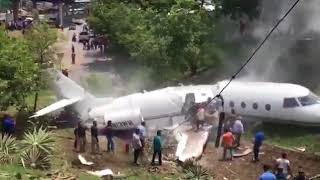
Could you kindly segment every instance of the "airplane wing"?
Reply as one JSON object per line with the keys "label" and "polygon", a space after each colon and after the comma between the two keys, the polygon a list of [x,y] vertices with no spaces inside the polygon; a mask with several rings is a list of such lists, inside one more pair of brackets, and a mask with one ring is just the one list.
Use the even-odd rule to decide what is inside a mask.
{"label": "airplane wing", "polygon": [[33,118],[45,115],[46,114],[54,111],[67,106],[75,103],[83,99],[81,98],[83,97],[78,97],[74,98],[68,99],[63,99],[42,109],[38,111],[32,116],[29,118]]}

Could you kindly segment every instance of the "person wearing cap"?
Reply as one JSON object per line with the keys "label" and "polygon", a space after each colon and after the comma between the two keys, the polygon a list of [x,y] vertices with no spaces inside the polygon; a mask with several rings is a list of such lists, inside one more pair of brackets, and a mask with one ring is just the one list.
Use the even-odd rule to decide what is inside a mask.
{"label": "person wearing cap", "polygon": [[142,146],[140,138],[140,130],[137,128],[133,134],[132,144],[134,151],[134,163],[135,165],[139,165],[138,162],[137,162],[140,155],[142,151]]}
{"label": "person wearing cap", "polygon": [[241,120],[242,119],[241,116],[237,116],[236,120],[235,120],[233,125],[232,128],[233,135],[235,136],[235,148],[241,147],[240,146],[241,135],[244,133],[244,128],[242,123]]}

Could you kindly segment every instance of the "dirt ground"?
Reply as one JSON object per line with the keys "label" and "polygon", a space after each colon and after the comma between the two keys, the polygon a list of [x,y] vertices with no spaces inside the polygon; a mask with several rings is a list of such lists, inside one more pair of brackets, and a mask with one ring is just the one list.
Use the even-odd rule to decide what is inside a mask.
{"label": "dirt ground", "polygon": [[[261,158],[260,162],[255,163],[251,162],[252,158],[252,154],[240,158],[236,158],[232,161],[220,161],[222,150],[221,148],[216,149],[213,144],[209,143],[205,152],[199,162],[203,166],[209,170],[210,174],[215,176],[219,180],[252,180],[257,179],[262,172],[262,165],[265,163],[270,165],[274,165],[274,160],[280,156],[282,152],[287,152],[292,166],[293,172],[297,173],[298,166],[302,166],[308,176],[311,177],[320,173],[320,157],[309,154],[285,150],[268,145],[263,145],[261,152],[265,152],[259,157]],[[125,152],[125,146],[123,142],[119,140],[116,140],[116,153],[106,153],[106,138],[100,136],[100,142],[101,154],[97,155],[92,155],[90,152],[90,139],[88,134],[87,149],[87,153],[82,154],[86,159],[95,163],[94,168],[81,165],[77,157],[78,153],[73,150],[73,139],[71,130],[67,133],[59,133],[63,130],[58,130],[57,137],[59,145],[63,153],[63,159],[72,162],[72,168],[76,169],[83,172],[86,170],[101,170],[109,167],[115,173],[128,173],[128,171],[134,172],[138,168],[132,165],[133,155],[132,150],[128,153]],[[150,166],[150,162],[151,154],[149,153],[146,160],[146,156],[145,156],[139,168],[141,168],[150,173],[155,173],[164,177],[181,174],[181,168],[176,165],[173,161],[164,161],[163,166],[158,169],[155,169]],[[165,150],[164,154],[174,154],[174,150]],[[245,146],[249,146],[251,145],[245,142]]]}
{"label": "dirt ground", "polygon": [[[202,157],[200,161],[201,165],[207,168],[216,175],[217,179],[242,180],[253,179],[251,180],[257,179],[262,172],[262,168],[263,164],[274,165],[276,159],[280,157],[283,152],[287,152],[291,165],[294,174],[296,174],[299,166],[303,168],[308,177],[312,177],[320,173],[320,158],[314,155],[292,151],[282,149],[268,145],[263,145],[261,152],[264,152],[264,154],[260,155],[260,162],[255,163],[251,162],[252,158],[252,153],[246,156],[240,158],[236,158],[232,161],[220,161],[221,156],[222,152],[221,148],[219,149],[214,148],[213,145],[209,145],[209,146],[206,152]],[[246,143],[247,147],[251,144]]]}
{"label": "dirt ground", "polygon": [[86,170],[90,170],[94,171],[109,168],[115,173],[125,174],[129,176],[140,176],[134,173],[141,171],[141,168],[150,173],[154,173],[155,175],[168,176],[176,175],[178,172],[175,167],[175,163],[164,160],[163,162],[163,166],[158,166],[155,168],[150,165],[151,159],[150,147],[146,147],[147,151],[145,154],[149,154],[143,156],[140,162],[140,167],[133,166],[133,152],[131,149],[128,154],[125,151],[125,143],[119,139],[114,138],[115,142],[115,153],[108,153],[106,148],[107,144],[107,141],[105,137],[101,136],[99,138],[100,153],[93,155],[91,152],[90,134],[87,134],[87,139],[86,152],[81,154],[88,161],[94,162],[94,166],[90,167],[81,164],[77,157],[79,153],[73,149],[73,144],[74,140],[72,136],[71,129],[68,129],[68,133],[66,133],[66,130],[58,130],[55,134],[58,143],[61,148],[58,153],[60,157],[69,162],[71,162],[73,169],[78,170],[78,172],[85,172]]}

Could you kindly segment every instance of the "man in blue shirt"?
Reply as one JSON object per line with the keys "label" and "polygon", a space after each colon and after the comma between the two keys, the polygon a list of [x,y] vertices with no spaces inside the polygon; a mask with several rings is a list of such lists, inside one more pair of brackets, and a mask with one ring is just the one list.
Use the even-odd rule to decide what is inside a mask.
{"label": "man in blue shirt", "polygon": [[15,130],[15,125],[16,125],[14,120],[7,114],[5,114],[3,121],[3,135],[1,136],[6,135],[10,136],[14,134]]}
{"label": "man in blue shirt", "polygon": [[270,166],[269,165],[265,165],[263,166],[264,172],[259,178],[259,180],[277,180],[275,176],[270,170]]}
{"label": "man in blue shirt", "polygon": [[265,138],[264,133],[262,132],[257,132],[255,135],[254,144],[253,148],[254,156],[253,161],[259,161],[259,153],[261,145],[262,145]]}

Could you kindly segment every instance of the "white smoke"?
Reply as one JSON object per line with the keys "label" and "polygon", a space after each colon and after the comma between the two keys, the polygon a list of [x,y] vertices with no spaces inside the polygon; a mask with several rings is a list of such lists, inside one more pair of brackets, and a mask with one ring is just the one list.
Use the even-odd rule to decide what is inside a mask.
{"label": "white smoke", "polygon": [[[292,71],[291,67],[279,67],[280,57],[285,55],[292,46],[306,34],[312,32],[320,32],[320,0],[301,0],[282,23],[277,28],[272,35],[255,56],[245,69],[244,73],[242,73],[241,79],[249,80],[264,81],[276,80],[281,81],[286,81],[290,75],[288,71]],[[253,22],[248,23],[250,24],[247,30],[250,35],[261,42],[276,23],[286,12],[296,0],[264,0],[262,3],[261,14],[259,18]],[[248,52],[248,56],[252,53],[255,47],[251,46],[251,50]]]}

